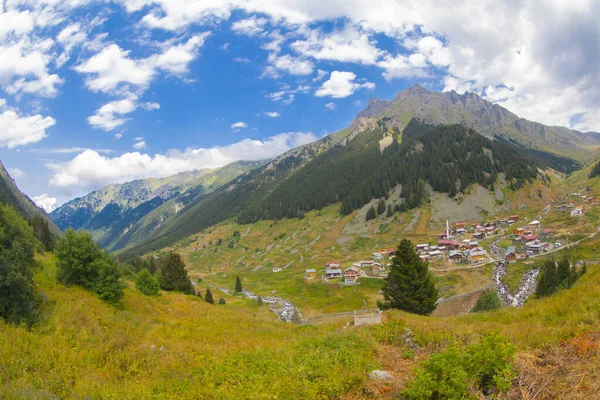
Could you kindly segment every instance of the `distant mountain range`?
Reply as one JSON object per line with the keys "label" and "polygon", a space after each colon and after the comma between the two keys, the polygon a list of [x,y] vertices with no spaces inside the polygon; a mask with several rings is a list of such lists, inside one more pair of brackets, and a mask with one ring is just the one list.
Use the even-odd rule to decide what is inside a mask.
{"label": "distant mountain range", "polygon": [[10,206],[16,210],[26,219],[31,221],[36,216],[42,217],[48,224],[51,233],[55,236],[61,235],[61,231],[52,221],[44,210],[37,206],[35,204],[29,197],[20,191],[13,179],[0,160],[0,203],[2,203]]}
{"label": "distant mountain range", "polygon": [[[289,151],[267,163],[236,163],[217,171],[197,171],[162,180],[147,180],[109,187],[68,203],[50,214],[60,228],[90,229],[101,244],[128,257],[159,249],[197,232],[229,219],[236,219],[238,223],[251,223],[261,219],[302,218],[305,212],[339,202],[341,214],[347,214],[370,203],[373,198],[386,198],[386,205],[397,211],[416,207],[428,198],[426,186],[453,196],[474,183],[492,187],[499,173],[505,175],[510,187],[517,188],[538,176],[538,171],[550,168],[567,173],[576,170],[598,150],[600,135],[547,126],[523,119],[471,93],[464,94],[431,92],[416,84],[388,101],[374,98],[346,129]],[[400,185],[399,197],[390,200],[388,195]],[[216,184],[205,184],[217,175]]]}
{"label": "distant mountain range", "polygon": [[125,244],[131,244],[145,237],[151,231],[158,228],[196,198],[208,194],[243,173],[264,164],[264,162],[253,162],[241,161],[216,169],[207,169],[184,172],[164,179],[151,178],[138,180],[127,183],[111,185],[70,201],[53,211],[50,216],[60,229],[65,230],[69,228],[89,230],[101,245],[111,250],[119,249]]}

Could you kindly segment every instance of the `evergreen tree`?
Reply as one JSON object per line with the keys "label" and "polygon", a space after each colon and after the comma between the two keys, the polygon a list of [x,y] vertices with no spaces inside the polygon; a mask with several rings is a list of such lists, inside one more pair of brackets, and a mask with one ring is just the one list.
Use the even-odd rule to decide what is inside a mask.
{"label": "evergreen tree", "polygon": [[34,250],[39,244],[34,236],[33,228],[13,209],[0,203],[0,317],[10,322],[31,322],[32,313],[36,297],[35,287],[33,279],[35,263],[34,258]]}
{"label": "evergreen tree", "polygon": [[559,285],[563,288],[569,288],[572,284],[574,280],[571,273],[570,260],[565,256],[558,264],[557,272]]}
{"label": "evergreen tree", "polygon": [[46,251],[52,251],[54,247],[55,242],[55,238],[50,231],[48,224],[48,221],[41,216],[37,215],[32,218],[30,222],[34,229],[34,234],[37,239],[41,242],[44,247]]}
{"label": "evergreen tree", "polygon": [[372,220],[376,218],[377,215],[376,214],[375,208],[372,206],[367,212],[366,217],[366,221]]}
{"label": "evergreen tree", "polygon": [[212,294],[210,290],[210,288],[207,288],[204,299],[207,303],[214,304],[214,300]]}
{"label": "evergreen tree", "polygon": [[382,215],[386,210],[386,205],[384,200],[382,199],[379,200],[377,207],[377,213],[378,215]]}
{"label": "evergreen tree", "polygon": [[386,217],[390,218],[393,214],[393,208],[391,204],[390,203],[387,207]]}
{"label": "evergreen tree", "polygon": [[258,306],[262,306],[263,304],[263,300],[261,296],[259,294],[257,297],[257,304]]}
{"label": "evergreen tree", "polygon": [[235,287],[235,292],[237,293],[241,293],[243,289],[240,277],[238,276],[237,275]]}
{"label": "evergreen tree", "polygon": [[159,259],[159,282],[162,289],[170,291],[178,291],[187,294],[194,294],[194,289],[188,276],[184,261],[179,254],[172,252]]}
{"label": "evergreen tree", "polygon": [[438,297],[438,291],[435,286],[432,274],[428,270],[428,264],[420,259],[416,252],[412,243],[408,239],[403,239],[400,243],[397,250],[396,255],[392,260],[392,264],[390,272],[384,283],[383,291],[385,302],[379,304],[384,308],[394,308],[417,314],[426,315],[430,314],[435,310]]}
{"label": "evergreen tree", "polygon": [[155,296],[159,294],[160,285],[158,281],[147,269],[143,268],[136,276],[135,281],[136,288],[142,293],[149,296]]}

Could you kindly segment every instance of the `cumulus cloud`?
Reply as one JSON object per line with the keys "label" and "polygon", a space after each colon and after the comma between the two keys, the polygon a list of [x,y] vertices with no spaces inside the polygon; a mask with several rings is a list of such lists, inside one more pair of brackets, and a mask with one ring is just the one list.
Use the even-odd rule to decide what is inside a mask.
{"label": "cumulus cloud", "polygon": [[57,123],[51,116],[44,117],[40,114],[29,116],[23,116],[13,110],[8,110],[0,114],[0,147],[5,147],[12,148],[38,142],[47,137],[46,130]]}
{"label": "cumulus cloud", "polygon": [[261,18],[254,16],[237,21],[232,24],[232,30],[238,34],[250,36],[258,36],[264,32],[264,28],[267,22],[266,18]]}
{"label": "cumulus cloud", "polygon": [[133,148],[137,150],[144,149],[147,147],[146,142],[142,140],[137,142],[133,145]]}
{"label": "cumulus cloud", "polygon": [[280,116],[281,114],[278,112],[265,112],[265,115],[272,118],[276,118]]}
{"label": "cumulus cloud", "polygon": [[363,88],[371,90],[375,88],[374,84],[370,82],[359,83],[355,83],[356,76],[353,72],[339,71],[333,71],[330,76],[329,80],[325,81],[321,87],[315,92],[315,96],[320,97],[328,96],[334,98],[344,98],[350,96],[357,90]]}
{"label": "cumulus cloud", "polygon": [[335,109],[336,105],[336,104],[332,102],[328,102],[330,103],[325,104],[325,108],[329,110],[331,110]]}
{"label": "cumulus cloud", "polygon": [[48,213],[49,213],[56,209],[57,207],[57,198],[51,197],[47,194],[41,194],[41,195],[33,197],[32,200],[37,206],[43,209]]}
{"label": "cumulus cloud", "polygon": [[302,58],[294,57],[288,54],[284,55],[280,55],[273,53],[268,56],[268,61],[271,65],[266,68],[264,75],[276,78],[281,77],[281,72],[285,72],[294,75],[308,75],[312,73],[314,67],[313,63],[308,60]]}
{"label": "cumulus cloud", "polygon": [[164,154],[149,155],[138,152],[126,153],[116,157],[110,157],[104,156],[93,150],[87,150],[78,155],[68,162],[56,165],[48,165],[54,172],[49,182],[51,186],[65,190],[80,189],[96,189],[110,183],[119,183],[149,177],[166,177],[185,171],[197,169],[219,167],[240,160],[260,160],[274,157],[290,149],[317,140],[313,133],[292,132],[279,134],[263,140],[246,139],[230,145],[210,148],[188,148],[183,151],[172,150]]}
{"label": "cumulus cloud", "polygon": [[239,130],[245,128],[247,128],[248,124],[242,121],[238,121],[240,122],[236,122],[231,125],[231,128],[235,130]]}
{"label": "cumulus cloud", "polygon": [[115,139],[118,140],[122,138],[123,136],[123,134],[121,133],[116,133],[114,136]]}

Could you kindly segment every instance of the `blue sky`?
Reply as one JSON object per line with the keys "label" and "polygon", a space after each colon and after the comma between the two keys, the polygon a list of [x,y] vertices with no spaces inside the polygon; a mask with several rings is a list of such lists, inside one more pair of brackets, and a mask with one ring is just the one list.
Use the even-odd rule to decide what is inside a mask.
{"label": "blue sky", "polygon": [[366,0],[337,1],[259,0],[0,0],[0,158],[25,193],[49,210],[70,199],[111,183],[152,176],[166,176],[188,169],[220,166],[239,159],[263,159],[346,127],[371,97],[390,98],[416,81],[433,90],[473,91],[524,117],[544,123],[582,130],[600,130],[599,8],[598,1],[501,3],[478,1],[443,6],[434,2],[382,0],[378,5]]}

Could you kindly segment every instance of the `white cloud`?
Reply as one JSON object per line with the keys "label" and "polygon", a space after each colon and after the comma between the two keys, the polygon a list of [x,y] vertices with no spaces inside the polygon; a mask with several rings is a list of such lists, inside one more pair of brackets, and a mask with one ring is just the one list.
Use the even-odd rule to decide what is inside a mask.
{"label": "white cloud", "polygon": [[247,128],[248,124],[242,121],[238,121],[240,122],[236,122],[231,125],[231,128],[235,130],[244,129],[242,128]]}
{"label": "white cloud", "polygon": [[249,63],[252,61],[248,58],[242,57],[236,57],[232,59],[234,62],[243,63]]}
{"label": "white cloud", "polygon": [[291,44],[291,48],[304,56],[322,60],[359,63],[367,65],[375,64],[379,58],[384,52],[376,47],[377,43],[366,33],[362,33],[349,25],[343,30],[325,34],[319,29],[311,30],[306,39],[297,41]]}
{"label": "white cloud", "polygon": [[[55,148],[45,149],[43,148],[31,149],[27,151],[34,153],[51,154],[64,154],[79,153],[90,149],[83,147],[69,147],[67,148]],[[92,149],[99,153],[109,154],[115,152],[110,149]]]}
{"label": "white cloud", "polygon": [[280,116],[281,114],[278,112],[265,112],[265,115],[272,118],[276,118]]}
{"label": "white cloud", "polygon": [[363,88],[370,90],[376,86],[370,82],[360,83],[355,83],[356,76],[353,72],[339,71],[333,71],[330,76],[329,80],[325,81],[319,89],[315,92],[315,96],[320,97],[328,96],[334,98],[344,98],[350,96],[357,90]]}
{"label": "white cloud", "polygon": [[264,32],[264,28],[267,22],[266,18],[261,18],[254,16],[252,17],[237,21],[232,24],[232,30],[238,34],[250,36],[258,36]]}
{"label": "white cloud", "polygon": [[103,129],[106,131],[112,130],[124,124],[128,120],[122,116],[136,111],[137,105],[137,97],[131,96],[132,97],[110,102],[104,105],[98,109],[94,115],[88,117],[88,123],[93,127]]}
{"label": "white cloud", "polygon": [[20,169],[16,168],[8,168],[8,171],[10,175],[14,178],[18,178],[26,175],[25,172]]}
{"label": "white cloud", "polygon": [[199,48],[203,46],[207,37],[210,35],[210,32],[205,32],[191,37],[186,43],[169,47],[161,54],[157,56],[149,58],[148,63],[161,69],[176,75],[182,75],[188,72],[189,63],[197,57]]}
{"label": "white cloud", "polygon": [[272,52],[268,57],[268,61],[271,65],[265,69],[265,75],[277,78],[281,75],[281,71],[294,75],[308,75],[312,73],[314,65],[308,60],[292,56],[288,54],[281,56]]}
{"label": "white cloud", "polygon": [[136,137],[135,136],[134,141],[140,141],[144,140],[144,138],[140,136]]}
{"label": "white cloud", "polygon": [[14,110],[8,110],[0,115],[0,147],[5,147],[12,148],[38,142],[47,137],[46,130],[54,125],[56,121],[51,116],[43,117],[42,115],[22,116]]}
{"label": "white cloud", "polygon": [[329,110],[331,110],[335,109],[336,105],[336,104],[332,102],[328,102],[330,103],[325,104],[325,108]]}
{"label": "white cloud", "polygon": [[143,141],[139,141],[133,145],[133,148],[137,150],[144,149],[147,147],[146,142],[142,140]]}
{"label": "white cloud", "polygon": [[57,198],[51,197],[47,194],[41,194],[43,195],[36,196],[32,198],[32,201],[39,207],[43,209],[48,213],[49,213],[56,209],[57,207]]}
{"label": "white cloud", "polygon": [[300,85],[295,89],[290,88],[288,85],[284,85],[280,91],[270,93],[265,96],[273,101],[281,101],[283,104],[288,105],[292,103],[295,99],[295,95],[298,93],[306,93],[310,90],[310,86]]}
{"label": "white cloud", "polygon": [[123,134],[121,133],[116,133],[114,136],[115,139],[118,140],[122,138],[123,136]]}
{"label": "white cloud", "polygon": [[313,82],[317,82],[321,80],[327,76],[327,71],[319,69],[317,71],[317,75],[314,79],[313,77]]}
{"label": "white cloud", "polygon": [[264,140],[245,139],[227,146],[208,148],[189,148],[183,151],[172,150],[164,154],[157,154],[153,156],[136,152],[123,154],[114,158],[103,156],[92,150],[87,150],[75,157],[69,162],[58,165],[48,165],[54,172],[50,182],[51,186],[67,190],[76,188],[89,190],[102,187],[110,183],[119,183],[149,177],[166,177],[185,171],[206,168],[213,168],[225,165],[238,160],[260,160],[274,157],[290,149],[317,140],[312,133],[291,132],[279,134]]}
{"label": "white cloud", "polygon": [[151,111],[160,109],[160,104],[155,102],[147,102],[145,103],[140,104],[140,105],[141,108],[147,111]]}

